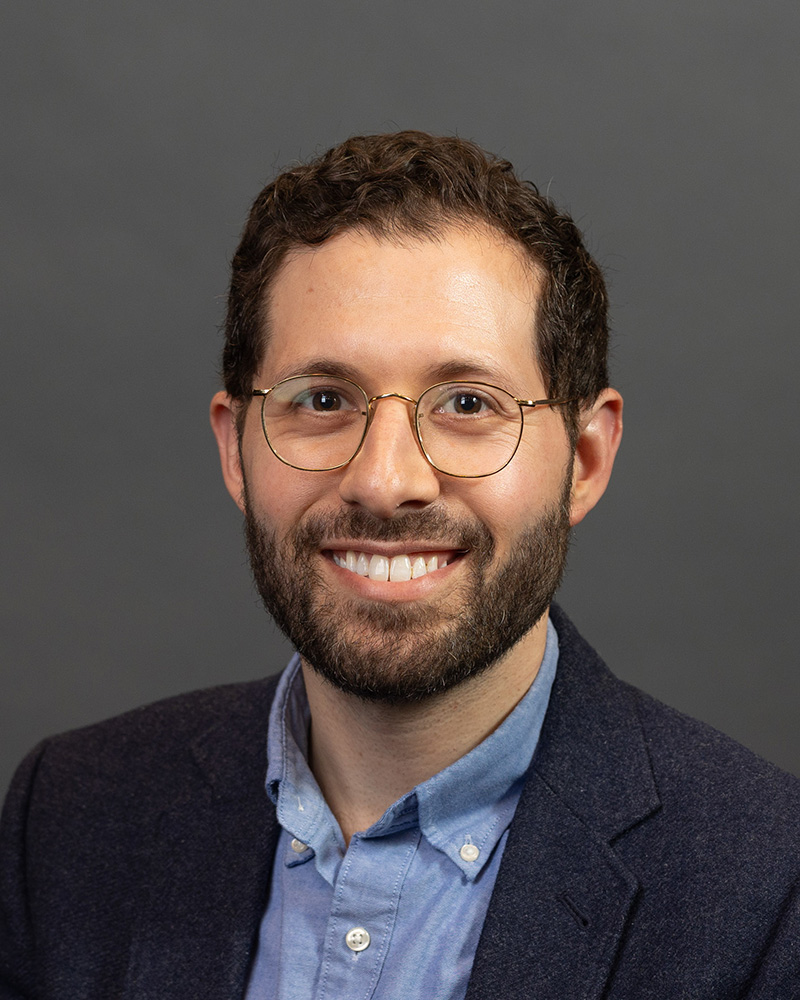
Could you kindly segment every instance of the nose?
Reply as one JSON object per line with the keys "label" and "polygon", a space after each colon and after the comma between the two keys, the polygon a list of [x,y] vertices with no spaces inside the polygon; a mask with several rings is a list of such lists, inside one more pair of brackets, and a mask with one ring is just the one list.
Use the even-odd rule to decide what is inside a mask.
{"label": "nose", "polygon": [[438,497],[440,489],[439,477],[422,452],[413,429],[413,401],[399,395],[391,394],[371,400],[372,413],[367,433],[360,450],[343,471],[339,486],[340,497],[347,503],[360,506],[384,520],[395,516],[401,509],[418,508],[428,505]]}

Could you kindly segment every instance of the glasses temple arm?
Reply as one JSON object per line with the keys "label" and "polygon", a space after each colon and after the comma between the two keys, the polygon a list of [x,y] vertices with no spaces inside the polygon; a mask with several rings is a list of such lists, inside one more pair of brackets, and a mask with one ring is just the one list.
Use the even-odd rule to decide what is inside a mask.
{"label": "glasses temple arm", "polygon": [[515,399],[518,405],[527,407],[548,406],[552,406],[565,404],[577,401],[576,397],[564,398],[549,399],[531,400]]}

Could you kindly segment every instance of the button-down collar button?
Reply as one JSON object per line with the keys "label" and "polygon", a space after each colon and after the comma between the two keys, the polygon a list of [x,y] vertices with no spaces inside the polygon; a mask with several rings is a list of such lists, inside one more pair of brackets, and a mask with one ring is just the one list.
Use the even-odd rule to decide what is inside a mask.
{"label": "button-down collar button", "polygon": [[475,862],[479,856],[480,852],[478,847],[471,843],[465,843],[460,850],[460,857],[466,862]]}
{"label": "button-down collar button", "polygon": [[293,838],[291,842],[291,848],[295,853],[300,854],[304,853],[308,849],[308,845],[297,839]]}
{"label": "button-down collar button", "polygon": [[362,927],[354,927],[347,932],[345,939],[348,948],[355,952],[359,952],[364,950],[370,945],[370,936],[367,930]]}

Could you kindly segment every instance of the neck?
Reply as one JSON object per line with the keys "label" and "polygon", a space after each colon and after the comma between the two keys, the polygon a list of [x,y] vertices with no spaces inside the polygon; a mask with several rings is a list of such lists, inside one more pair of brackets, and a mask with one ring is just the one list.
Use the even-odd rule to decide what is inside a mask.
{"label": "neck", "polygon": [[309,764],[319,786],[342,831],[346,844],[354,833],[366,829],[379,819],[392,803],[469,752],[497,728],[525,694],[538,673],[546,643],[547,615],[503,658],[480,675],[448,691],[419,703],[397,705],[365,701],[335,688],[304,661],[302,665],[311,716]]}

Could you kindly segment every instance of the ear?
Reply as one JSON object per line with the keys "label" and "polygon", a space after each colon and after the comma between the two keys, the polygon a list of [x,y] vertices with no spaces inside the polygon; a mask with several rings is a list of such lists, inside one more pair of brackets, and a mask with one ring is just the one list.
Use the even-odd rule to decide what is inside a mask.
{"label": "ear", "polygon": [[575,449],[570,521],[572,525],[578,524],[595,505],[603,494],[609,481],[622,434],[622,421],[623,399],[615,389],[607,388],[601,392],[594,404],[580,414],[580,435]]}
{"label": "ear", "polygon": [[210,422],[218,444],[223,478],[229,493],[241,510],[244,511],[243,491],[244,481],[239,452],[239,436],[236,424],[236,403],[227,393],[219,391],[212,398],[210,409]]}

